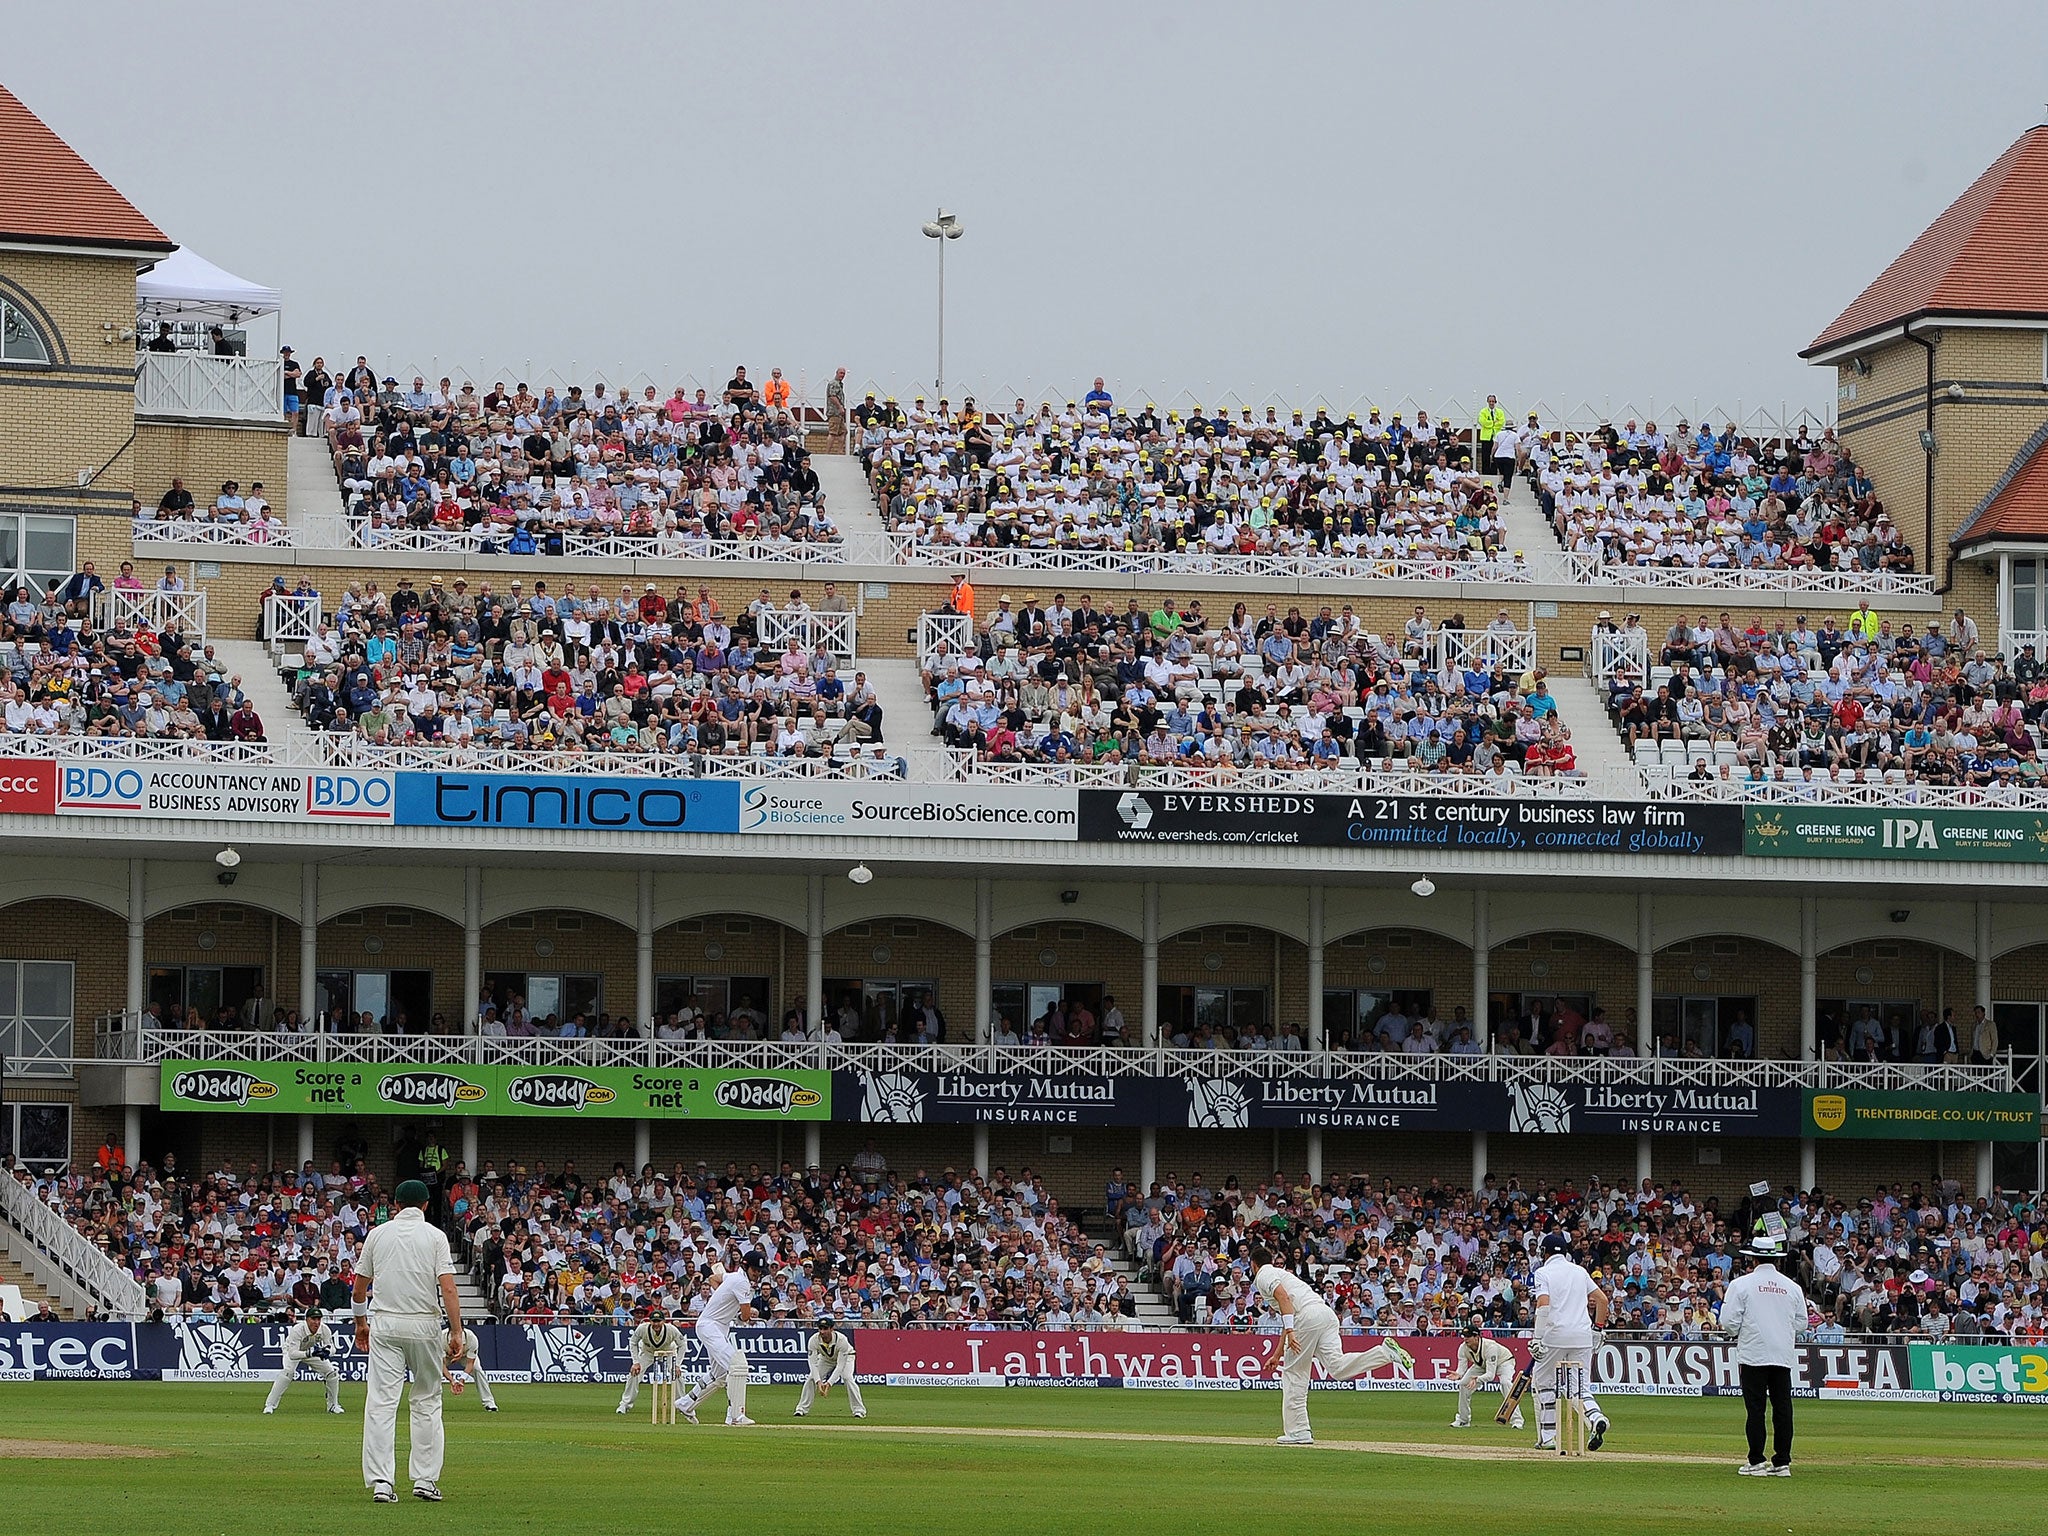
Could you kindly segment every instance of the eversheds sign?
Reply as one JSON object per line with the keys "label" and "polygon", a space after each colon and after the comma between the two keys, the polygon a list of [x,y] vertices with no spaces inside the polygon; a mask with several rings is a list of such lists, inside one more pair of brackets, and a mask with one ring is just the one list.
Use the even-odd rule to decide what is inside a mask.
{"label": "eversheds sign", "polygon": [[1556,799],[1346,795],[1321,793],[1209,792],[1082,790],[1079,827],[1082,841],[1262,846],[1305,846],[1525,853],[1594,853],[1628,855],[1730,856],[1743,850],[1742,811],[1738,806]]}

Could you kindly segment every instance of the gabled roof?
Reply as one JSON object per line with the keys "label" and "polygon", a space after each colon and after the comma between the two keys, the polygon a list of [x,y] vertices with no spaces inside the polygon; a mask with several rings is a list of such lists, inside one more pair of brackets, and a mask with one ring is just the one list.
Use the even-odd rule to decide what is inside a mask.
{"label": "gabled roof", "polygon": [[1922,315],[2048,318],[2048,123],[2019,138],[1799,355],[1806,357]]}
{"label": "gabled roof", "polygon": [[146,253],[170,253],[175,244],[4,86],[0,86],[0,240],[107,247]]}
{"label": "gabled roof", "polygon": [[1956,549],[2003,539],[2048,541],[2048,422],[2031,436],[1951,540]]}

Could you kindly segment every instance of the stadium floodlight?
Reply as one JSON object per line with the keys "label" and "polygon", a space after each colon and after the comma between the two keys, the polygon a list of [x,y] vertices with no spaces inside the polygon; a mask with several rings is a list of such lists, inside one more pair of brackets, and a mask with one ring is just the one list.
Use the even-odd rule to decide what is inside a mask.
{"label": "stadium floodlight", "polygon": [[1435,884],[1429,877],[1425,876],[1416,880],[1411,886],[1412,893],[1419,898],[1427,898],[1433,895],[1436,889]]}
{"label": "stadium floodlight", "polygon": [[863,863],[858,864],[848,872],[847,878],[854,884],[863,886],[872,881],[874,877],[873,872]]}
{"label": "stadium floodlight", "polygon": [[935,391],[940,398],[944,397],[944,253],[947,242],[961,238],[964,233],[964,225],[958,217],[941,207],[935,219],[921,224],[922,235],[938,242],[938,340]]}

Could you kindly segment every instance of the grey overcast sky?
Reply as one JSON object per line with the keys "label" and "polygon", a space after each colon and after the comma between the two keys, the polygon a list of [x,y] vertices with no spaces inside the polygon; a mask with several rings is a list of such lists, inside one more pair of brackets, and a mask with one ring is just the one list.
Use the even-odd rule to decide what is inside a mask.
{"label": "grey overcast sky", "polygon": [[452,372],[645,370],[659,381],[721,382],[734,362],[780,367],[818,392],[833,365],[906,395],[933,377],[935,248],[917,228],[943,202],[968,228],[947,250],[948,391],[1082,390],[1100,372],[1119,395],[1392,397],[1573,401],[1827,404],[1831,384],[1794,354],[2011,141],[2040,119],[2048,75],[2048,5],[1984,0],[1961,9],[1900,4],[1523,5],[1225,4],[665,4],[163,4],[17,5],[0,42],[0,77],[178,242],[285,293],[284,339],[300,350]]}

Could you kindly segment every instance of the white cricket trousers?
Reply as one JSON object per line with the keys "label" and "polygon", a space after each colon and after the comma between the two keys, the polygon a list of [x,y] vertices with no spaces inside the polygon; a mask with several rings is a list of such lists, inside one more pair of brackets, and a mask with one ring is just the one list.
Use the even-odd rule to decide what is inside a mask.
{"label": "white cricket trousers", "polygon": [[686,1405],[692,1411],[722,1384],[726,1388],[728,1400],[727,1422],[745,1415],[748,1366],[747,1357],[732,1341],[723,1325],[701,1321],[696,1326],[697,1337],[707,1357],[707,1375],[687,1396]]}
{"label": "white cricket trousers", "polygon": [[1565,1375],[1568,1384],[1575,1386],[1588,1421],[1596,1421],[1604,1417],[1597,1399],[1591,1392],[1593,1347],[1549,1347],[1532,1369],[1532,1386],[1537,1394],[1539,1441],[1552,1442],[1557,1434],[1560,1375]]}
{"label": "white cricket trousers", "polygon": [[1358,1352],[1345,1351],[1337,1317],[1328,1306],[1318,1302],[1296,1313],[1293,1320],[1296,1348],[1286,1355],[1282,1377],[1283,1433],[1306,1432],[1310,1427],[1306,1404],[1315,1365],[1320,1364],[1328,1378],[1340,1380],[1351,1379],[1393,1362],[1393,1357],[1382,1345]]}
{"label": "white cricket trousers", "polygon": [[812,1406],[819,1387],[828,1384],[841,1385],[845,1388],[852,1413],[859,1415],[865,1412],[864,1401],[855,1376],[855,1361],[849,1357],[834,1368],[829,1376],[821,1376],[814,1367],[804,1382],[796,1412],[807,1413]]}
{"label": "white cricket trousers", "polygon": [[[1458,1379],[1459,1406],[1457,1415],[1460,1421],[1469,1422],[1471,1417],[1471,1403],[1474,1392],[1483,1386],[1497,1385],[1504,1396],[1511,1393],[1518,1373],[1514,1362],[1505,1362],[1492,1376],[1486,1375],[1478,1365],[1468,1366]],[[1521,1416],[1518,1408],[1513,1418],[1518,1421]]]}
{"label": "white cricket trousers", "polygon": [[407,1371],[411,1370],[410,1405],[409,1472],[413,1481],[439,1481],[444,1457],[441,1368],[445,1355],[437,1320],[423,1318],[399,1320],[373,1319],[367,1371],[367,1399],[364,1413],[363,1474],[366,1486],[379,1482],[395,1483],[395,1433],[400,1396],[407,1391]]}
{"label": "white cricket trousers", "polygon": [[477,1390],[480,1402],[487,1408],[495,1407],[495,1398],[478,1356],[472,1356],[458,1363],[469,1375]]}
{"label": "white cricket trousers", "polygon": [[629,1373],[622,1394],[620,1405],[622,1409],[631,1409],[636,1401],[643,1378],[651,1377],[655,1380],[674,1381],[678,1375],[678,1358],[673,1354],[645,1355],[636,1353],[632,1356]]}
{"label": "white cricket trousers", "polygon": [[310,1356],[302,1360],[287,1359],[274,1378],[266,1404],[266,1413],[275,1410],[302,1366],[319,1376],[324,1382],[329,1407],[339,1405],[340,1373],[332,1361],[318,1356]]}

